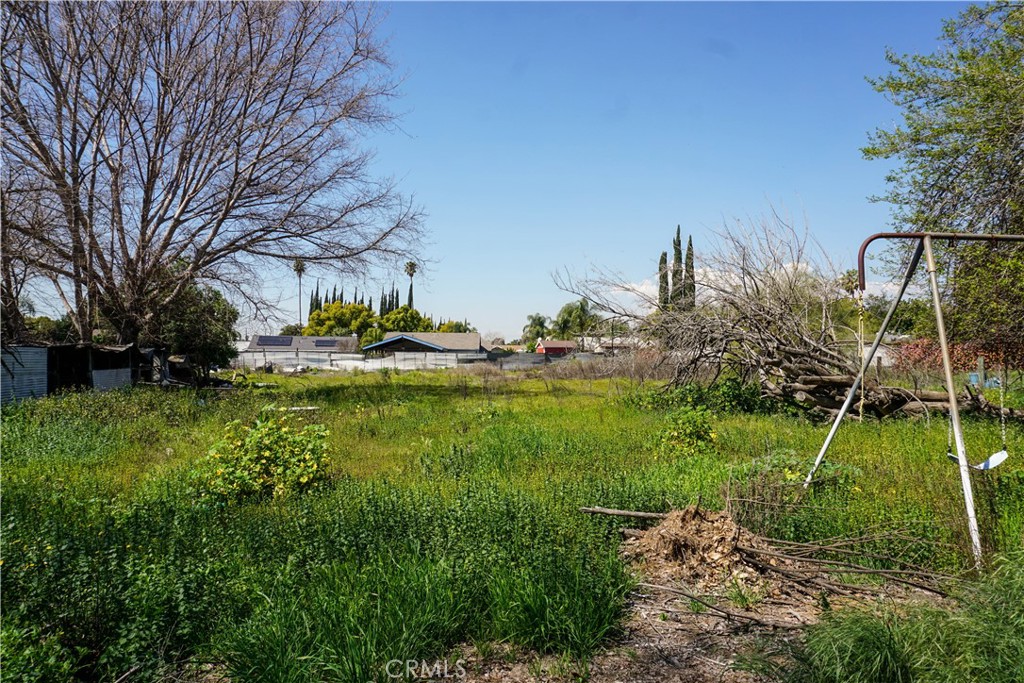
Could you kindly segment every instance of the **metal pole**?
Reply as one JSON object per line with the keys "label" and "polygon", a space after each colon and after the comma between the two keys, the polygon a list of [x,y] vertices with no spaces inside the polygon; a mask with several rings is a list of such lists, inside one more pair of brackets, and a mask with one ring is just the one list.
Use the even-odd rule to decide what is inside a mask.
{"label": "metal pole", "polygon": [[976,517],[970,478],[970,472],[960,418],[950,356],[942,311],[935,264],[930,235],[926,235],[923,239],[927,265],[936,317],[936,321],[950,406],[950,417],[954,435],[968,521],[968,525],[976,569],[982,566],[982,553],[978,523]]}
{"label": "metal pole", "polygon": [[859,387],[868,370],[876,352],[880,345],[897,307],[910,283],[918,265],[923,251],[923,243],[919,241],[910,261],[900,288],[887,313],[877,333],[873,343],[863,362],[860,372],[854,382],[810,471],[804,483],[804,488],[808,487],[821,463],[843,419],[852,405]]}

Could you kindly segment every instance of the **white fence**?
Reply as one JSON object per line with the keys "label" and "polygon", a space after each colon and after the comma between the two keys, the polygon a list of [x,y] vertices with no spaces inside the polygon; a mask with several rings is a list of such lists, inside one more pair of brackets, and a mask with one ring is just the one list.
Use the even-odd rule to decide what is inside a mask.
{"label": "white fence", "polygon": [[355,370],[372,371],[387,368],[401,370],[418,370],[452,368],[459,365],[487,360],[487,353],[397,352],[391,356],[365,358],[360,354],[349,354],[330,352],[311,352],[289,351],[283,352],[245,351],[240,353],[233,362],[234,367],[251,370],[264,367],[268,364],[272,364],[276,370],[288,371],[298,367],[313,368],[325,370]]}

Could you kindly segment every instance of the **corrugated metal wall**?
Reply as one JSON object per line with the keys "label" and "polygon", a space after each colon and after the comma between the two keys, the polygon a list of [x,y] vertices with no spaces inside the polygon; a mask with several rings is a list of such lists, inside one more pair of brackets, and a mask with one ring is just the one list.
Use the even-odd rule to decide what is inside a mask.
{"label": "corrugated metal wall", "polygon": [[118,368],[120,369],[102,370],[94,370],[92,374],[94,388],[101,391],[109,390],[131,385],[131,368]]}
{"label": "corrugated metal wall", "polygon": [[3,363],[2,377],[0,377],[0,399],[4,403],[17,399],[46,396],[47,390],[47,348],[15,347],[2,353]]}

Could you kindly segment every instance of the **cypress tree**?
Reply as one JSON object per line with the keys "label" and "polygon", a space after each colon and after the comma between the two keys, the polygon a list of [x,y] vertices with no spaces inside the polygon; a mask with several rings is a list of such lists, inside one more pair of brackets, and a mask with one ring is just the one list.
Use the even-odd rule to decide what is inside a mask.
{"label": "cypress tree", "polygon": [[659,308],[663,310],[668,308],[669,300],[669,277],[667,259],[667,252],[662,251],[659,263],[659,289],[658,300]]}
{"label": "cypress tree", "polygon": [[314,296],[314,300],[315,310],[322,310],[322,301],[319,290],[319,283],[318,281],[316,288]]}
{"label": "cypress tree", "polygon": [[683,258],[680,233],[680,228],[677,224],[677,231],[673,243],[673,258],[671,276],[670,303],[674,306],[678,306],[682,304],[683,288]]}
{"label": "cypress tree", "polygon": [[310,294],[308,307],[307,322],[311,315],[315,310],[315,294],[311,290]]}
{"label": "cypress tree", "polygon": [[337,285],[335,285],[332,292],[331,303],[334,303],[338,301],[338,296]]}
{"label": "cypress tree", "polygon": [[682,300],[682,304],[683,310],[693,310],[695,307],[695,293],[696,289],[695,280],[694,255],[692,241],[692,236],[688,236],[688,241],[685,259],[685,270],[683,283]]}

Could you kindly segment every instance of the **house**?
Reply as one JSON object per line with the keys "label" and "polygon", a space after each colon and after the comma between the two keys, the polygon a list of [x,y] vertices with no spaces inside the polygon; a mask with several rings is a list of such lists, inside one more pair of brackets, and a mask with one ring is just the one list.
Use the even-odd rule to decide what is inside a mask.
{"label": "house", "polygon": [[645,345],[643,341],[634,335],[624,335],[622,336],[593,336],[583,337],[581,350],[600,355],[620,355],[632,352]]}
{"label": "house", "polygon": [[478,333],[451,333],[389,332],[382,341],[364,346],[363,351],[367,358],[367,365],[376,369],[389,368],[400,370],[417,370],[451,368],[464,364],[488,361],[489,356]]}
{"label": "house", "polygon": [[478,333],[452,333],[388,332],[382,341],[363,347],[363,352],[370,354],[385,354],[401,352],[473,354],[486,354],[486,350]]}
{"label": "house", "polygon": [[253,337],[233,362],[233,366],[241,368],[262,368],[273,366],[282,369],[292,369],[300,367],[311,367],[325,369],[341,369],[355,361],[363,361],[359,351],[358,340],[354,335],[343,336],[258,335]]}
{"label": "house", "polygon": [[572,341],[560,340],[538,340],[535,353],[544,355],[548,357],[558,357],[568,355],[575,352],[577,347],[576,343]]}

